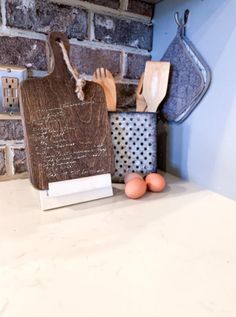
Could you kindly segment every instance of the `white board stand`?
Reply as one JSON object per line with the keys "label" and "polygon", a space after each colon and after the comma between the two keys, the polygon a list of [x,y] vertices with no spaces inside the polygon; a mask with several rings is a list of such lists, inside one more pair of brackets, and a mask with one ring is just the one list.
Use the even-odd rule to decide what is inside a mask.
{"label": "white board stand", "polygon": [[103,174],[99,175],[70,180],[57,182],[49,183],[49,190],[40,190],[40,201],[42,210],[48,210],[79,203],[98,199],[108,197],[113,195],[112,183],[110,174]]}

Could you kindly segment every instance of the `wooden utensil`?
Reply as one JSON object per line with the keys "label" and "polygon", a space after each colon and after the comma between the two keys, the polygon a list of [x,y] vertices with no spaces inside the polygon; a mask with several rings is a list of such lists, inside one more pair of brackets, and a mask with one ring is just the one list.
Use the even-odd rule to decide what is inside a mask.
{"label": "wooden utensil", "polygon": [[166,95],[167,91],[169,77],[170,67],[170,62],[165,62],[148,61],[146,64],[143,83],[143,95],[147,103],[147,107],[146,112],[156,112],[160,104]]}
{"label": "wooden utensil", "polygon": [[83,89],[84,97],[84,101],[79,100],[75,92],[75,81],[68,70],[59,43],[63,42],[69,56],[69,42],[67,38],[64,34],[57,32],[52,32],[49,37],[49,41],[50,49],[53,53],[54,60],[52,72],[47,76],[43,78],[36,78],[27,80],[22,83],[20,100],[22,113],[29,173],[32,184],[38,189],[48,189],[48,184],[50,183],[89,176],[109,173],[113,173],[114,169],[114,156],[105,98],[101,87],[97,84],[93,82],[87,82]]}
{"label": "wooden utensil", "polygon": [[112,111],[114,112],[116,111],[117,101],[116,87],[114,78],[112,74],[108,69],[104,68],[98,68],[93,75],[93,81],[103,87],[105,95],[107,107],[108,111]]}
{"label": "wooden utensil", "polygon": [[139,112],[144,112],[146,110],[147,106],[146,100],[145,99],[143,95],[142,96],[143,86],[144,73],[143,73],[140,78],[136,92],[136,111]]}

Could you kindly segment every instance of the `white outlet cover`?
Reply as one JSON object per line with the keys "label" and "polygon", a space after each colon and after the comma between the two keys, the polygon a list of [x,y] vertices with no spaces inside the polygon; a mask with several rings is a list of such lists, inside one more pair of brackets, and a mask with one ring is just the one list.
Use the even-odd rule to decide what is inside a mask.
{"label": "white outlet cover", "polygon": [[20,82],[27,79],[27,74],[28,76],[27,69],[23,67],[14,66],[10,65],[0,65],[0,113],[7,113],[6,109],[3,108],[2,104],[3,90],[1,77],[9,77],[18,78]]}

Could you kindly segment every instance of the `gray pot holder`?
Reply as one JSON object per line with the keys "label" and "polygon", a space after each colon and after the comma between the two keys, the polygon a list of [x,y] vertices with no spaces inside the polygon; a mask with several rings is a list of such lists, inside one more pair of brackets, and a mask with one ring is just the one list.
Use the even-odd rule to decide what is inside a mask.
{"label": "gray pot holder", "polygon": [[186,24],[178,23],[179,26],[177,34],[164,55],[161,61],[169,61],[171,64],[170,80],[167,95],[161,106],[161,112],[164,118],[169,121],[179,123],[183,122],[197,106],[207,91],[211,81],[211,72],[209,67],[185,35],[185,28]]}

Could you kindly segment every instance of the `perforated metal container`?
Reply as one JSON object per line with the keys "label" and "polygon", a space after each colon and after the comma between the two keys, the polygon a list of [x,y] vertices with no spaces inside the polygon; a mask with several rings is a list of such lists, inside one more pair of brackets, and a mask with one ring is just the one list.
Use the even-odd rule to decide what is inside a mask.
{"label": "perforated metal container", "polygon": [[112,178],[112,182],[123,182],[125,174],[129,172],[137,172],[145,176],[149,173],[156,172],[157,168],[157,115],[154,113],[126,112],[111,113],[109,115],[111,127],[111,132],[116,166],[115,173]]}

